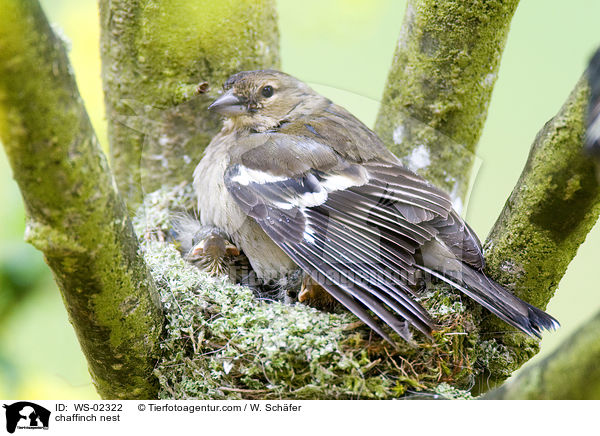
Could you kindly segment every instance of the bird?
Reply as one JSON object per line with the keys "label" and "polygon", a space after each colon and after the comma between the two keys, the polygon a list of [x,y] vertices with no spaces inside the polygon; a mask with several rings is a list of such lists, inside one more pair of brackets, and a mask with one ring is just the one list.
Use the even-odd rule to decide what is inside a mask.
{"label": "bird", "polygon": [[313,90],[305,83],[276,69],[237,72],[224,83],[222,93],[207,109],[223,117],[223,129],[211,140],[194,172],[193,186],[197,197],[201,224],[220,228],[247,257],[258,278],[271,279],[283,278],[298,270],[304,273],[299,298],[322,298],[323,294],[345,307],[385,340],[394,344],[386,325],[405,341],[412,342],[411,326],[430,338],[437,325],[419,301],[418,282],[424,277],[435,277],[468,296],[504,321],[527,335],[540,338],[543,330],[557,329],[559,324],[552,316],[522,300],[483,273],[484,259],[478,237],[454,209],[449,195],[404,166],[376,134],[349,112]]}
{"label": "bird", "polygon": [[228,274],[234,266],[233,263],[240,255],[239,249],[228,241],[227,237],[222,230],[216,227],[202,226],[192,215],[179,213],[171,217],[172,229],[171,239],[176,243],[177,248],[182,256],[187,262],[196,266],[201,270],[215,276]]}

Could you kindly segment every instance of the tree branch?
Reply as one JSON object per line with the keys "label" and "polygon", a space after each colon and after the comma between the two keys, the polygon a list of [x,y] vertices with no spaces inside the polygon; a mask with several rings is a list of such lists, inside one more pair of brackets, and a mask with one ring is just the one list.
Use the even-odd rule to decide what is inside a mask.
{"label": "tree branch", "polygon": [[[101,46],[104,86],[111,150],[111,161],[119,189],[132,207],[140,203],[142,191],[151,192],[168,183],[172,185],[192,179],[193,170],[199,161],[207,144],[221,128],[219,117],[205,110],[229,75],[242,70],[279,67],[278,33],[274,0],[261,0],[252,2],[203,0],[191,2],[179,0],[167,4],[154,0],[101,0],[100,4],[101,20]],[[193,98],[199,83],[204,83],[199,96]]]}
{"label": "tree branch", "polygon": [[600,313],[598,313],[565,341],[549,356],[540,362],[525,369],[514,379],[507,382],[499,388],[484,395],[481,399],[564,399],[575,400],[600,398],[600,367],[597,363],[600,359]]}
{"label": "tree branch", "polygon": [[163,319],[155,286],[143,261],[138,254],[137,241],[104,156],[98,144],[76,87],[62,42],[52,31],[37,0],[4,0],[0,7],[0,134],[24,201],[27,214],[26,240],[43,252],[61,291],[68,313],[88,362],[90,371],[100,395],[105,398],[150,398],[156,396],[157,384],[152,374]]}
{"label": "tree branch", "polygon": [[409,0],[401,32],[376,123],[375,130],[389,147],[404,163],[435,184],[451,193],[458,208],[463,204],[468,190],[471,171],[474,162],[476,145],[483,129],[488,107],[512,17],[518,4],[518,0],[501,1]]}
{"label": "tree branch", "polygon": [[[486,273],[512,290],[521,298],[540,308],[545,308],[554,293],[570,262],[597,220],[600,212],[600,191],[593,161],[582,152],[589,92],[589,86],[584,76],[578,83],[557,115],[548,122],[538,134],[531,149],[529,157],[521,176],[490,233],[484,246],[487,263]],[[491,319],[482,325],[482,333],[499,338],[517,357],[514,361],[515,366],[507,368],[502,374],[491,374],[491,383],[502,380],[538,352],[537,341],[526,340],[523,335],[497,335],[493,333],[507,329],[496,320]]]}

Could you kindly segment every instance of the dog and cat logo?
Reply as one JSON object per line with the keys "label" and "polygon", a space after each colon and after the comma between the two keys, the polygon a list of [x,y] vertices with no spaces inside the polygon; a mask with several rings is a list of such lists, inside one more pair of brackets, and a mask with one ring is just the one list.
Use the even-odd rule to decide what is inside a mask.
{"label": "dog and cat logo", "polygon": [[43,407],[31,402],[21,401],[8,405],[4,405],[6,417],[6,430],[10,433],[14,433],[16,429],[48,429],[51,412]]}

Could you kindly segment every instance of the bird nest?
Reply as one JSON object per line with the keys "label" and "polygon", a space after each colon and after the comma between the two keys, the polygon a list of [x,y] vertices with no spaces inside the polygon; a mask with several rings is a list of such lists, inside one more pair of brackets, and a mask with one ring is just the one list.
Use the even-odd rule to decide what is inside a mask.
{"label": "bird nest", "polygon": [[146,261],[161,293],[165,322],[160,355],[154,372],[160,382],[160,398],[194,399],[386,399],[402,397],[447,398],[468,398],[477,378],[492,366],[509,367],[511,356],[502,345],[492,340],[482,340],[478,335],[479,310],[442,284],[429,284],[422,292],[421,302],[438,324],[432,340],[415,331],[413,345],[395,336],[398,346],[394,347],[380,338],[350,313],[342,310],[332,313],[323,312],[299,303],[289,304],[256,298],[251,289],[233,283],[226,277],[212,277],[184,260],[174,244],[169,242],[170,218],[175,212],[190,209],[193,195],[190,186],[180,186],[173,188],[164,188],[147,196],[134,221]]}

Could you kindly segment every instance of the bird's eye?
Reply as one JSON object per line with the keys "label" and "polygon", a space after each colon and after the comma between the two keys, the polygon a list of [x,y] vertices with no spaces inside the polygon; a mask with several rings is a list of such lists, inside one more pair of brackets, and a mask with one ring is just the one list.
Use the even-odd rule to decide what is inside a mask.
{"label": "bird's eye", "polygon": [[261,93],[263,97],[268,98],[272,96],[274,91],[272,86],[268,85],[266,86],[265,86],[261,89]]}

